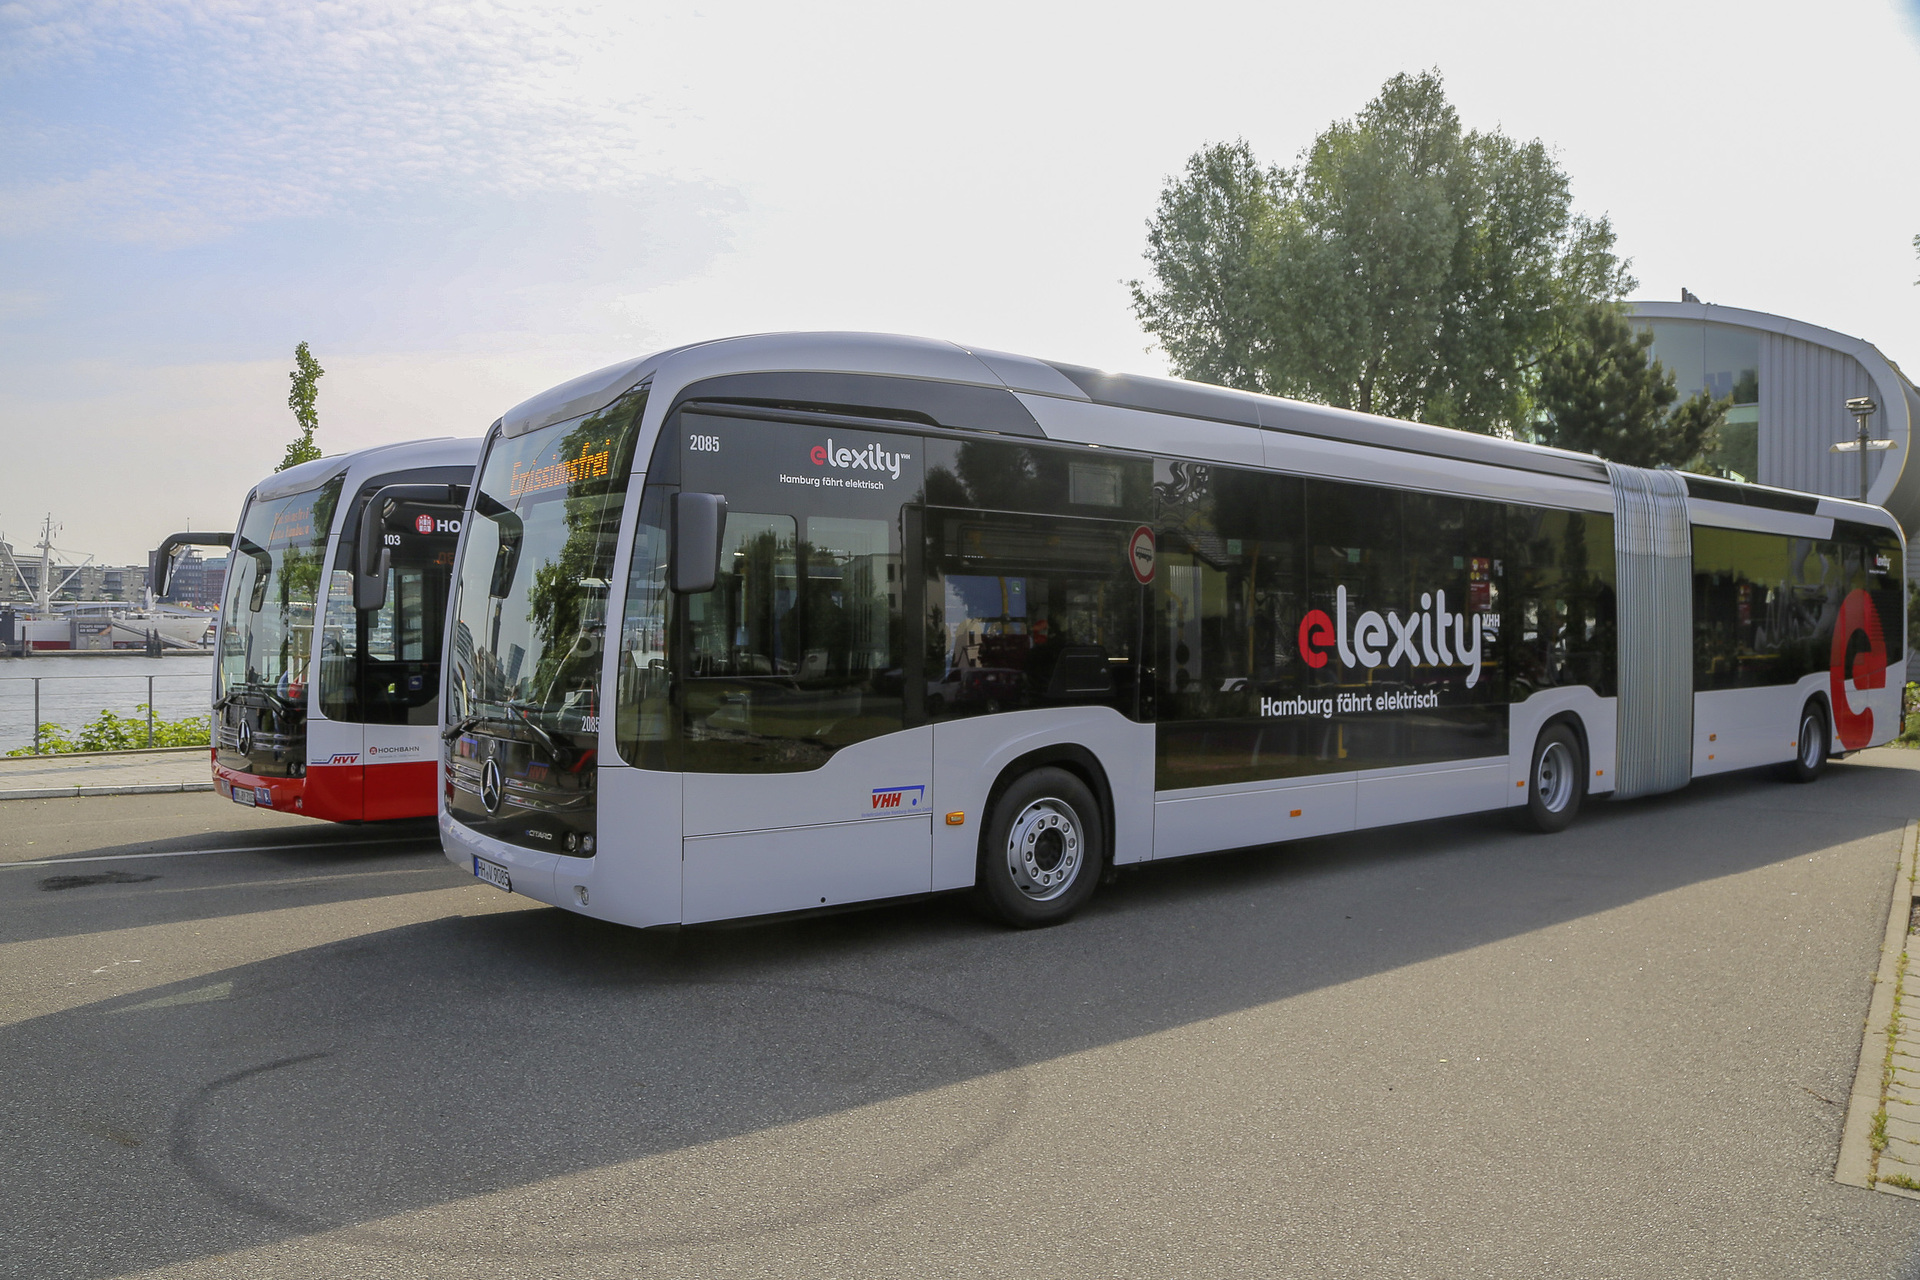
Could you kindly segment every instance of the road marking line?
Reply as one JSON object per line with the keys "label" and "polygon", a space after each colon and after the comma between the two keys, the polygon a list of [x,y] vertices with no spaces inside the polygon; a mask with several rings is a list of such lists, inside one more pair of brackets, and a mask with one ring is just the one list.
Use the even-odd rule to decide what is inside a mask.
{"label": "road marking line", "polygon": [[33,861],[0,863],[0,869],[54,866],[94,862],[209,855],[227,853],[288,852],[307,850],[335,850],[399,844],[425,844],[427,837],[397,837],[393,838],[349,842],[284,845],[250,846],[112,855],[94,855],[79,857],[63,857]]}
{"label": "road marking line", "polygon": [[158,1009],[228,999],[232,993],[233,984],[230,980],[169,996],[161,997],[133,1005],[102,1011],[110,1013],[120,1013]]}

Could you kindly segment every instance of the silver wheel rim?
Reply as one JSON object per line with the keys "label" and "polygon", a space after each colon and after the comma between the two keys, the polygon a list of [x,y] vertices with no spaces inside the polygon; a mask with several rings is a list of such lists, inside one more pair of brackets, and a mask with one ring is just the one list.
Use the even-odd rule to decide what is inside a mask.
{"label": "silver wheel rim", "polygon": [[1027,805],[1011,824],[1005,856],[1012,882],[1026,898],[1038,902],[1050,901],[1066,893],[1075,882],[1084,858],[1084,839],[1077,814],[1068,804],[1053,798],[1042,798]]}
{"label": "silver wheel rim", "polygon": [[1549,812],[1558,813],[1564,810],[1570,801],[1574,790],[1575,772],[1573,753],[1564,743],[1556,741],[1548,744],[1541,753],[1535,771],[1535,793],[1543,807]]}
{"label": "silver wheel rim", "polygon": [[1801,761],[1804,768],[1808,770],[1816,769],[1821,761],[1821,727],[1815,716],[1809,715],[1803,721],[1801,728]]}

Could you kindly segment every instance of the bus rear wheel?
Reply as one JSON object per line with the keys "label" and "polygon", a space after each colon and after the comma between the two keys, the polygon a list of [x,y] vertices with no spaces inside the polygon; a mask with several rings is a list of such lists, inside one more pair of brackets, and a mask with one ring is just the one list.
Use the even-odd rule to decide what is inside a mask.
{"label": "bus rear wheel", "polygon": [[976,884],[976,898],[989,915],[1014,928],[1035,928],[1062,922],[1082,907],[1096,889],[1104,862],[1105,838],[1099,807],[1086,783],[1066,770],[1049,767],[1033,770],[1014,781],[999,797],[987,827]]}
{"label": "bus rear wheel", "polygon": [[1516,814],[1524,828],[1544,833],[1560,832],[1570,825],[1577,815],[1586,792],[1586,761],[1578,737],[1566,723],[1553,723],[1542,729],[1533,749],[1528,777],[1528,803]]}
{"label": "bus rear wheel", "polygon": [[1808,700],[1801,713],[1794,742],[1795,758],[1783,768],[1786,779],[1798,783],[1810,783],[1818,779],[1824,771],[1830,747],[1828,726],[1824,709],[1818,698]]}

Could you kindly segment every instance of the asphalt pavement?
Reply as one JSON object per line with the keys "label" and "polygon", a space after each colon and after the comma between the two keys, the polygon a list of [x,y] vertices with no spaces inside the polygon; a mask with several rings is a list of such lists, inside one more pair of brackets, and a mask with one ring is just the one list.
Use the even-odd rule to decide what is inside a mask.
{"label": "asphalt pavement", "polygon": [[440,859],[431,826],[334,828],[194,794],[7,802],[0,815],[0,1276],[373,1276],[1906,1276],[1920,1237],[1920,1204],[1831,1181],[1904,822],[1920,814],[1920,753],[1881,750],[1854,757],[1808,788],[1742,774],[1648,801],[1596,806],[1560,837],[1521,835],[1496,816],[1451,820],[1129,870],[1069,926],[1025,934],[994,928],[953,898],[763,925],[642,933],[584,919],[479,885]]}

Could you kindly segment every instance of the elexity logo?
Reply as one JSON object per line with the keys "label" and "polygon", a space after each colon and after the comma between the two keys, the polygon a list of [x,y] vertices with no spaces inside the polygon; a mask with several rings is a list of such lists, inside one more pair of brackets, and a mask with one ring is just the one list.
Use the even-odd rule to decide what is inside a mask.
{"label": "elexity logo", "polygon": [[1409,669],[1418,666],[1467,666],[1466,687],[1475,687],[1481,672],[1482,616],[1448,613],[1445,590],[1421,594],[1419,611],[1403,617],[1391,611],[1384,614],[1370,610],[1360,613],[1349,629],[1347,588],[1336,588],[1336,617],[1330,618],[1324,610],[1310,610],[1302,619],[1298,634],[1300,655],[1311,669],[1325,667],[1331,645],[1343,667],[1394,667],[1404,660]]}
{"label": "elexity logo", "polygon": [[887,453],[877,441],[862,448],[837,447],[831,437],[824,446],[815,445],[810,451],[810,460],[814,465],[846,470],[869,470],[888,473],[893,480],[900,478],[902,461],[911,459],[911,455],[904,452]]}

